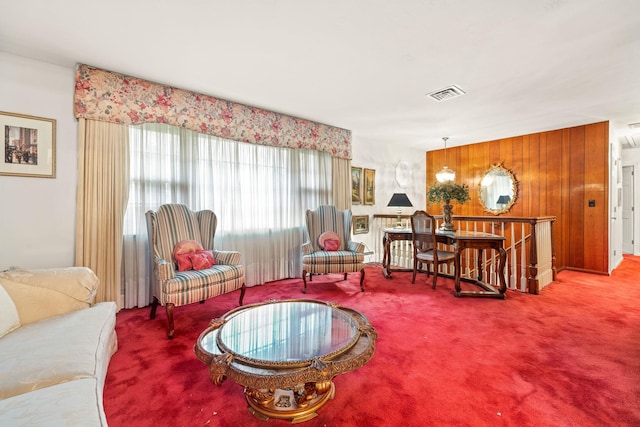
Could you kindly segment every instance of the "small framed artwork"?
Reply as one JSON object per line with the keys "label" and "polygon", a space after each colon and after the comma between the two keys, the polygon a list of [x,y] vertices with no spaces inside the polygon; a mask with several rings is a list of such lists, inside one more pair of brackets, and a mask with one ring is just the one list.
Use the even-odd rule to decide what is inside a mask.
{"label": "small framed artwork", "polygon": [[352,204],[362,204],[362,168],[351,166],[351,174],[352,182],[351,186],[352,190]]}
{"label": "small framed artwork", "polygon": [[369,232],[369,215],[358,215],[353,217],[353,224],[352,226],[354,235],[361,234],[365,234]]}
{"label": "small framed artwork", "polygon": [[364,186],[363,184],[364,190],[363,189],[364,197],[364,205],[375,205],[375,170],[371,169],[366,169],[365,167],[364,172]]}
{"label": "small framed artwork", "polygon": [[0,175],[4,175],[28,177],[55,178],[55,154],[56,120],[45,118],[5,112],[0,112],[0,128],[4,133],[4,149],[0,165]]}

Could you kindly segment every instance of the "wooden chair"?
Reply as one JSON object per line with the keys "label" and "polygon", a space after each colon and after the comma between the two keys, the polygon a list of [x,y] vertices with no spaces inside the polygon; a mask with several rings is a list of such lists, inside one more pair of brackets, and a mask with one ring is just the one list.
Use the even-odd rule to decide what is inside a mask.
{"label": "wooden chair", "polygon": [[[411,217],[413,252],[414,261],[413,268],[412,283],[415,283],[416,275],[418,271],[422,271],[422,264],[429,264],[433,266],[433,281],[432,288],[435,289],[438,275],[438,268],[440,264],[445,264],[450,265],[455,259],[455,253],[450,251],[438,250],[436,236],[436,221],[434,217],[422,210],[417,210]],[[429,275],[429,266],[427,266],[427,278]]]}

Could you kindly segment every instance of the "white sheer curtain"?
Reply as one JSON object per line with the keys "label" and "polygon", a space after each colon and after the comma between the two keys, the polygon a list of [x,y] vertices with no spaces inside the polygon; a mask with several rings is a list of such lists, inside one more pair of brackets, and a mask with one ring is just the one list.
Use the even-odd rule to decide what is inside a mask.
{"label": "white sheer curtain", "polygon": [[300,248],[304,235],[305,210],[332,203],[332,160],[330,154],[316,151],[281,148],[237,142],[200,134],[183,129],[159,124],[149,124],[130,128],[131,165],[130,170],[131,183],[129,202],[125,218],[123,267],[124,303],[126,308],[148,305],[150,301],[151,277],[147,236],[144,213],[165,203],[183,203],[193,210],[210,209],[219,217],[215,243],[217,249],[238,250],[246,270],[246,285],[250,286],[289,277],[301,276]]}

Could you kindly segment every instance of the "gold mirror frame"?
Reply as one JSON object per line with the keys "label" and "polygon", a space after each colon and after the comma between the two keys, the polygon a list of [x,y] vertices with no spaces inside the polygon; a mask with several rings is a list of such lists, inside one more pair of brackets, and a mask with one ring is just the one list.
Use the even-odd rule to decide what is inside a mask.
{"label": "gold mirror frame", "polygon": [[485,211],[495,215],[497,215],[509,212],[517,199],[518,195],[518,182],[511,170],[505,168],[500,164],[494,165],[484,174],[479,186],[479,199]]}

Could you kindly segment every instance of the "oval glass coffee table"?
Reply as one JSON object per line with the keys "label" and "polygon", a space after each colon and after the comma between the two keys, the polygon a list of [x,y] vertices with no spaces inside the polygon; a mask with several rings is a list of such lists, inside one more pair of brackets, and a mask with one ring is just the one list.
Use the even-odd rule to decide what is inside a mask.
{"label": "oval glass coffee table", "polygon": [[317,416],[316,411],[334,396],[335,388],[332,379],[336,376],[356,369],[362,366],[373,356],[377,334],[364,315],[354,310],[332,303],[306,299],[287,300],[275,300],[239,307],[212,321],[207,329],[201,333],[195,346],[195,353],[199,360],[208,365],[210,378],[214,384],[219,385],[227,378],[245,387],[244,392],[251,413],[262,419],[277,418],[300,422]]}

